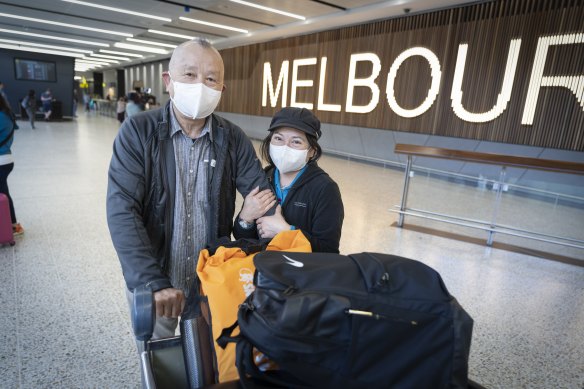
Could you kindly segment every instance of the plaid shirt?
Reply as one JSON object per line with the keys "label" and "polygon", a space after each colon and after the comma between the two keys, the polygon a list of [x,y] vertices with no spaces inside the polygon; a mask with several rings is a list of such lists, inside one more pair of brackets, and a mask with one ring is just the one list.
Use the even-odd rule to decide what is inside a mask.
{"label": "plaid shirt", "polygon": [[208,218],[209,200],[208,173],[210,138],[212,137],[211,124],[212,120],[208,116],[199,138],[191,139],[183,132],[171,106],[171,132],[175,153],[176,175],[176,188],[174,214],[174,221],[172,234],[171,251],[166,271],[174,288],[182,289],[187,297],[191,287],[195,286],[196,274],[196,266],[200,251],[206,246],[208,238]]}

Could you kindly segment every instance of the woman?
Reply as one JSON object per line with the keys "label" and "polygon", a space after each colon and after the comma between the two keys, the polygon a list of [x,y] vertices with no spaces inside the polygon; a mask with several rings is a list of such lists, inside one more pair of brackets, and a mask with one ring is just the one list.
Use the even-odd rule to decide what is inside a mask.
{"label": "woman", "polygon": [[236,238],[253,236],[250,232],[257,232],[257,236],[264,238],[271,238],[281,231],[293,229],[299,229],[310,240],[313,252],[329,252],[338,253],[344,214],[343,204],[338,186],[317,164],[322,152],[317,140],[321,135],[320,122],[309,110],[302,108],[286,107],[275,114],[269,129],[269,134],[264,140],[261,146],[261,156],[268,164],[265,170],[277,198],[278,205],[274,214],[270,216],[261,216],[274,205],[273,197],[268,190],[260,192],[257,188],[246,197],[241,211],[234,226],[234,234]]}
{"label": "woman", "polygon": [[21,225],[17,222],[12,199],[10,195],[7,180],[9,174],[10,174],[14,167],[13,158],[11,151],[11,146],[13,141],[14,131],[17,127],[16,126],[15,117],[4,98],[0,96],[0,193],[4,193],[8,199],[12,225],[14,235],[19,235],[23,234],[24,230]]}
{"label": "woman", "polygon": [[34,89],[31,89],[26,97],[22,100],[22,105],[26,112],[30,122],[32,129],[35,129],[35,117],[37,108],[36,101],[36,93]]}

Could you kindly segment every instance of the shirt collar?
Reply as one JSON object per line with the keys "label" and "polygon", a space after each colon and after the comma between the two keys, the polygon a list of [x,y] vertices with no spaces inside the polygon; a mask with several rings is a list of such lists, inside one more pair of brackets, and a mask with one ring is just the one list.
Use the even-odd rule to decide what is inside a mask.
{"label": "shirt collar", "polygon": [[[171,137],[175,135],[178,132],[183,130],[179,123],[174,112],[173,106],[171,100],[170,107],[170,111]],[[212,115],[209,115],[206,119],[204,126],[199,137],[199,138],[203,136],[208,133],[211,140],[213,140],[212,123]]]}

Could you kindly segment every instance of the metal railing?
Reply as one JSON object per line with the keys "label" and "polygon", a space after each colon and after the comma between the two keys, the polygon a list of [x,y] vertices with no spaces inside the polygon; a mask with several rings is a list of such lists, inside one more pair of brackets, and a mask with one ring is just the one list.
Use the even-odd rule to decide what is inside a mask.
{"label": "metal railing", "polygon": [[[543,170],[566,174],[584,175],[584,163],[551,160],[486,153],[473,152],[403,144],[396,144],[394,153],[407,155],[407,159],[401,204],[391,211],[399,213],[398,227],[403,227],[406,215],[487,231],[488,235],[486,242],[488,246],[492,245],[496,233],[531,239],[580,249],[584,249],[584,240],[533,231],[514,226],[504,225],[498,222],[502,196],[511,186],[516,190],[531,191],[547,196],[556,196],[556,203],[560,195],[569,201],[578,201],[584,204],[584,199],[576,196],[562,195],[533,188],[511,184],[506,181],[507,167]],[[497,165],[501,167],[498,179],[492,180],[493,184],[492,188],[496,191],[496,195],[491,212],[491,218],[487,221],[475,219],[465,216],[456,216],[446,213],[434,212],[418,208],[408,208],[408,195],[410,191],[410,182],[413,175],[413,157],[423,157],[436,158],[484,164]],[[478,177],[466,177],[476,179]],[[481,177],[477,180],[485,179]]]}

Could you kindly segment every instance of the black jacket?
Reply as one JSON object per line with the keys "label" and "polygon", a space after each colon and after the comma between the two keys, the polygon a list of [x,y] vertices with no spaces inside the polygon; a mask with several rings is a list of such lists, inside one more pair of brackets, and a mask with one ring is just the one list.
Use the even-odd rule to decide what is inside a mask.
{"label": "black jacket", "polygon": [[[155,291],[172,286],[163,270],[169,254],[174,213],[175,179],[176,170],[173,142],[170,136],[170,102],[165,107],[141,113],[125,120],[114,142],[112,159],[109,167],[107,201],[107,219],[113,243],[119,257],[127,286],[131,290],[140,285],[147,284]],[[209,236],[210,242],[224,236],[231,236],[235,207],[236,189],[245,197],[256,185],[263,189],[270,187],[268,183],[252,144],[240,128],[218,116],[212,114],[212,129],[211,160],[216,160],[214,168],[209,163]]]}
{"label": "black jacket", "polygon": [[[305,236],[310,240],[313,252],[326,252],[339,253],[339,245],[344,215],[344,209],[339,187],[324,170],[319,167],[315,161],[308,164],[306,169],[289,190],[282,208],[283,216],[287,223],[302,231]],[[257,238],[257,229],[245,231],[235,222],[234,238]],[[274,190],[274,177],[275,169],[269,168],[265,171]]]}

